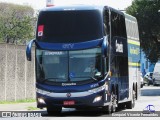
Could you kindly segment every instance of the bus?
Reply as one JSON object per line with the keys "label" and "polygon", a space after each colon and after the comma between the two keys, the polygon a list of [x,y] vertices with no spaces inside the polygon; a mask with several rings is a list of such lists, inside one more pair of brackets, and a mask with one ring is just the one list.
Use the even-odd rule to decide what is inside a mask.
{"label": "bus", "polygon": [[36,82],[36,91],[37,107],[40,108],[46,107],[48,114],[60,113],[62,111],[62,107],[67,108],[74,108],[78,109],[89,108],[98,108],[107,113],[115,112],[118,107],[123,106],[131,110],[135,105],[135,100],[138,99],[140,87],[140,47],[138,27],[136,18],[114,9],[108,6],[75,5],[71,6],[55,6],[41,10],[38,17],[36,32],[36,38],[30,41],[27,46],[26,51],[27,60],[31,62],[31,52],[32,44],[35,43],[35,60]]}

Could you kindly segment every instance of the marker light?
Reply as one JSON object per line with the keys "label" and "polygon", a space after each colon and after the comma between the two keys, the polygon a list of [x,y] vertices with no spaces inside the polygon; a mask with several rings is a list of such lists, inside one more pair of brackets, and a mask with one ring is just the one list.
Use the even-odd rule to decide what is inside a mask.
{"label": "marker light", "polygon": [[100,101],[102,98],[102,96],[98,96],[94,98],[96,99],[93,100],[93,103]]}
{"label": "marker light", "polygon": [[107,91],[108,91],[108,87],[109,89],[108,84],[106,84],[105,89]]}
{"label": "marker light", "polygon": [[42,104],[46,104],[44,100],[45,99],[39,98],[38,97],[38,102]]}

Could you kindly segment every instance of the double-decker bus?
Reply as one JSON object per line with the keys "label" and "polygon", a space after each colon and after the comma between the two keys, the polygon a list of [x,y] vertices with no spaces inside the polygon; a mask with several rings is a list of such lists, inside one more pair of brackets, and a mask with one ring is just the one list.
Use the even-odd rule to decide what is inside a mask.
{"label": "double-decker bus", "polygon": [[136,19],[131,16],[107,6],[102,6],[77,5],[73,6],[56,6],[44,9],[40,11],[38,18],[36,33],[36,38],[30,41],[26,49],[27,60],[31,61],[31,48],[33,43],[35,43],[35,55],[36,87],[37,107],[40,108],[46,107],[49,114],[61,112],[62,107],[69,108],[88,108],[97,107],[109,113],[115,112],[116,108],[123,105],[130,109],[134,107],[136,98],[138,98],[140,85],[139,86],[140,56],[140,48],[138,28]]}

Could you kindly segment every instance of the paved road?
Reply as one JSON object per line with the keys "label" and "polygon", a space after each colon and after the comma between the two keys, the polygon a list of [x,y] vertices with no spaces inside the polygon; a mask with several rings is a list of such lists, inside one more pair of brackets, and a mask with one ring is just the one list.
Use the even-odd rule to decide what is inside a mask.
{"label": "paved road", "polygon": [[[144,86],[141,90],[141,96],[139,100],[137,102],[136,100],[136,105],[134,109],[126,109],[120,110],[117,112],[115,113],[121,113],[123,111],[142,111],[144,110],[146,106],[150,105],[154,105],[156,111],[160,111],[160,86]],[[56,116],[57,118],[57,116],[62,117],[80,117],[78,116],[83,117],[104,117],[108,116],[108,115],[98,111],[78,111],[74,109],[64,109],[66,108],[63,109],[61,114]],[[43,110],[37,111],[44,117],[50,117],[50,118],[54,116],[49,116],[44,108]],[[28,113],[33,112],[31,113],[36,113],[36,111],[28,111]],[[35,106],[35,103],[34,104]]]}
{"label": "paved road", "polygon": [[[141,94],[140,98],[136,103],[136,105],[134,109],[131,110],[138,111],[142,111],[146,106],[150,105],[154,105],[156,111],[160,111],[160,86],[143,86],[145,87],[141,88]],[[127,111],[129,111],[128,109]]]}
{"label": "paved road", "polygon": [[[147,107],[145,106],[152,105],[153,105],[155,110],[158,111],[160,111],[160,86],[143,86],[145,87],[141,88],[141,95],[138,101],[136,101],[136,105],[135,108],[131,109],[126,109],[120,110],[117,112],[115,113],[121,113],[121,111],[142,111]],[[95,111],[77,111],[74,109],[63,109],[62,114],[58,115],[60,116],[67,117],[75,116],[79,117],[77,116],[86,117],[93,117],[97,116],[98,117],[103,116],[101,117],[109,116],[101,112]],[[49,117],[52,117],[50,116],[49,116],[45,110],[44,110],[40,113],[42,113],[42,116]]]}

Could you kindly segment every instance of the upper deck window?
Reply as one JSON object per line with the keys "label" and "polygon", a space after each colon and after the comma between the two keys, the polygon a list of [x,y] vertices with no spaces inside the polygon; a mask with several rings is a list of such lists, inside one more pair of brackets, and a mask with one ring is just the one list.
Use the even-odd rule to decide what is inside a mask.
{"label": "upper deck window", "polygon": [[72,42],[72,43],[88,41],[98,39],[103,37],[102,30],[102,18],[100,12],[97,10],[78,10],[76,11],[45,11],[40,13],[38,21],[37,31],[36,36],[37,40],[45,42],[63,43],[67,43]]}

